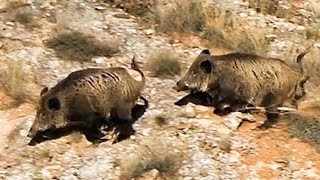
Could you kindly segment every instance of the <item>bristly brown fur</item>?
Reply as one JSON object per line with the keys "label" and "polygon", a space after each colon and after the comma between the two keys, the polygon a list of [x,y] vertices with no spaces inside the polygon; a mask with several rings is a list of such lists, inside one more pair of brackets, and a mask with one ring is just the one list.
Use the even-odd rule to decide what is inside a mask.
{"label": "bristly brown fur", "polygon": [[29,132],[29,136],[33,137],[40,132],[44,132],[48,129],[61,128],[75,124],[81,126],[81,129],[88,129],[89,132],[93,134],[92,139],[98,139],[102,136],[98,129],[103,119],[117,119],[120,121],[130,122],[132,119],[132,111],[143,90],[145,82],[145,78],[143,73],[139,68],[134,58],[132,59],[132,68],[140,73],[142,77],[142,81],[137,81],[129,75],[126,69],[118,67],[103,69],[105,68],[93,68],[85,69],[73,72],[59,83],[50,89],[44,88],[40,95],[39,103],[35,120]]}
{"label": "bristly brown fur", "polygon": [[[218,96],[218,100],[220,104],[231,103],[236,103],[241,102],[241,106],[243,106],[243,101],[249,105],[265,107],[269,113],[267,116],[272,116],[277,113],[277,107],[282,105],[287,100],[291,100],[295,103],[305,95],[304,88],[304,83],[309,79],[303,74],[303,69],[301,72],[297,71],[290,67],[283,60],[272,58],[267,58],[251,54],[232,53],[230,54],[216,56],[212,55],[206,51],[204,51],[198,56],[189,69],[186,74],[177,84],[175,89],[180,90],[191,90],[194,92],[207,92],[213,96]],[[297,57],[297,63],[302,67],[302,59],[305,54],[304,52]],[[303,96],[296,96],[297,90],[302,91]]]}

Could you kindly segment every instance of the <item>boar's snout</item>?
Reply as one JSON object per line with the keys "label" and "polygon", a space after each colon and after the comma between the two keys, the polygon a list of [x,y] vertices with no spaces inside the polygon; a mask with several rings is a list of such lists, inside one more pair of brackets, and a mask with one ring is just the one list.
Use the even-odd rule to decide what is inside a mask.
{"label": "boar's snout", "polygon": [[188,90],[188,86],[182,81],[178,81],[175,87],[174,88],[175,90],[179,92],[179,91],[183,91]]}
{"label": "boar's snout", "polygon": [[37,135],[36,134],[44,131],[44,129],[38,128],[34,128],[36,127],[32,126],[29,131],[27,137],[32,138],[33,138]]}
{"label": "boar's snout", "polygon": [[28,133],[27,137],[31,138],[34,137],[35,133],[36,133],[33,127],[31,127]]}

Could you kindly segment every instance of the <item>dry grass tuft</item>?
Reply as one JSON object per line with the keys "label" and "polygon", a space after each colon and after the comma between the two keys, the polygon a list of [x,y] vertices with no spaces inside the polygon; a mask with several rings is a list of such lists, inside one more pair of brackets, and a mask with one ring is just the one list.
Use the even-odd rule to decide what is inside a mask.
{"label": "dry grass tuft", "polygon": [[140,176],[144,173],[154,169],[158,171],[160,176],[169,179],[177,179],[177,172],[183,159],[181,153],[174,152],[174,148],[162,140],[153,141],[155,139],[146,139],[139,147],[135,154],[132,154],[122,159],[119,164],[122,170],[121,179],[125,180],[135,178]]}
{"label": "dry grass tuft", "polygon": [[113,41],[107,42],[101,42],[93,37],[79,32],[74,31],[72,32],[66,32],[58,34],[58,35],[47,40],[46,45],[50,48],[54,49],[57,55],[67,60],[80,61],[90,61],[93,57],[98,56],[103,56],[110,57],[119,51],[119,43]]}
{"label": "dry grass tuft", "polygon": [[257,12],[265,14],[276,15],[276,14],[278,10],[279,5],[279,1],[275,0],[248,0],[249,4],[249,7],[255,9]]}
{"label": "dry grass tuft", "polygon": [[231,136],[228,136],[221,138],[218,144],[218,147],[222,150],[228,153],[231,151]]}
{"label": "dry grass tuft", "polygon": [[159,25],[160,30],[164,32],[180,32],[201,31],[205,23],[205,16],[202,9],[202,1],[200,0],[184,0],[182,1],[175,1],[170,5],[172,6],[165,7],[164,11],[161,8],[160,10],[161,6],[157,7],[154,12],[155,16],[155,20]]}
{"label": "dry grass tuft", "polygon": [[105,0],[103,1],[113,5],[117,8],[123,9],[126,12],[135,15],[140,16],[144,16],[148,14],[150,10],[150,7],[154,6],[155,2],[155,0],[139,0],[141,1],[133,0],[125,0],[127,1],[119,0]]}
{"label": "dry grass tuft", "polygon": [[316,41],[320,39],[320,32],[319,28],[314,27],[310,26],[307,26],[306,28],[307,32],[306,30],[307,41],[308,40],[312,39]]}
{"label": "dry grass tuft", "polygon": [[256,48],[254,43],[252,39],[253,38],[251,38],[246,34],[243,35],[239,37],[241,38],[238,38],[235,44],[235,48],[234,48],[237,52],[244,53],[256,53]]}
{"label": "dry grass tuft", "polygon": [[[213,5],[206,3],[202,0],[175,0],[170,3],[165,3],[158,1],[150,2],[150,0],[142,0],[141,3],[146,3],[148,7],[144,8],[144,13],[141,13],[152,23],[154,23],[159,30],[165,32],[200,32],[204,38],[208,40],[213,44],[227,49],[233,51],[248,53],[255,53],[259,55],[265,55],[265,49],[268,43],[265,39],[264,33],[257,32],[255,29],[243,28],[236,28],[236,14],[226,8],[222,9],[217,8]],[[249,5],[260,11],[268,13],[276,13],[277,9],[277,1],[272,0],[271,2],[265,0],[253,1],[249,0]],[[113,3],[117,4],[118,1],[118,6],[122,6],[128,12],[134,14],[134,11],[139,9],[134,1],[130,1],[124,2],[120,0]]]}
{"label": "dry grass tuft", "polygon": [[261,55],[265,55],[268,43],[265,38],[265,34],[263,32],[259,32],[247,30],[242,33],[242,35],[237,38],[235,38],[234,47],[235,51],[243,53],[251,53]]}
{"label": "dry grass tuft", "polygon": [[164,51],[157,51],[150,56],[148,61],[146,65],[146,69],[150,72],[152,76],[163,78],[174,78],[181,75],[181,66],[179,57],[173,53],[169,53]]}
{"label": "dry grass tuft", "polygon": [[167,117],[164,116],[159,114],[160,115],[156,115],[154,119],[155,119],[156,124],[161,127],[168,124],[168,120]]}
{"label": "dry grass tuft", "polygon": [[16,104],[14,105],[18,105],[26,101],[27,96],[26,87],[26,82],[25,75],[22,70],[22,65],[21,61],[6,60],[5,63],[7,67],[6,68],[4,72],[0,73],[0,84],[2,88],[1,88],[6,94],[10,96],[14,99]]}
{"label": "dry grass tuft", "polygon": [[290,119],[289,128],[290,132],[293,136],[303,140],[315,146],[316,150],[320,153],[320,135],[319,137],[320,129],[320,121],[319,116],[311,117],[304,116],[302,115],[295,114],[291,116],[290,115]]}
{"label": "dry grass tuft", "polygon": [[7,136],[8,137],[6,137],[9,144],[14,143],[16,143],[17,139],[20,138],[21,138],[20,135],[20,130],[22,129],[21,125],[19,125],[12,130],[11,131]]}
{"label": "dry grass tuft", "polygon": [[6,11],[6,20],[9,21],[17,22],[26,26],[27,28],[32,29],[39,27],[38,18],[38,12],[29,5],[26,1],[22,0],[12,0],[14,1],[9,1],[7,2]]}
{"label": "dry grass tuft", "polygon": [[208,24],[210,25],[207,25],[203,32],[203,37],[211,42],[216,45],[227,49],[233,49],[233,44],[232,40],[228,38],[228,33],[224,31],[223,30],[222,28],[218,26],[213,24]]}
{"label": "dry grass tuft", "polygon": [[74,132],[70,134],[70,138],[72,139],[72,142],[79,143],[81,142],[83,138],[83,134],[79,132]]}

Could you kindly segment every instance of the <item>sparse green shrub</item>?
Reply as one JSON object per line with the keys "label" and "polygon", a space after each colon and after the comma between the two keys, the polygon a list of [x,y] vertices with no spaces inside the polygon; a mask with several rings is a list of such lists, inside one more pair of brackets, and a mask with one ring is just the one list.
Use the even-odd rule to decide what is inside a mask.
{"label": "sparse green shrub", "polygon": [[93,37],[79,32],[74,31],[72,32],[67,32],[61,33],[47,40],[46,45],[50,48],[54,49],[57,55],[67,60],[80,61],[90,61],[93,57],[98,56],[103,56],[110,57],[119,51],[119,43],[115,41],[101,42]]}
{"label": "sparse green shrub", "polygon": [[317,116],[313,118],[312,118],[305,116],[294,114],[296,115],[292,115],[290,119],[289,128],[290,132],[293,136],[303,140],[315,146],[316,150],[320,152],[320,120]]}
{"label": "sparse green shrub", "polygon": [[164,78],[173,78],[180,75],[181,73],[181,64],[180,64],[178,56],[173,53],[169,53],[164,51],[157,51],[150,56],[146,65],[146,69],[150,72],[152,76]]}
{"label": "sparse green shrub", "polygon": [[6,64],[6,68],[4,72],[0,73],[0,84],[5,93],[10,96],[16,101],[17,105],[21,104],[25,101],[27,96],[26,91],[26,82],[25,75],[22,70],[22,65],[21,61],[6,60],[5,63]]}

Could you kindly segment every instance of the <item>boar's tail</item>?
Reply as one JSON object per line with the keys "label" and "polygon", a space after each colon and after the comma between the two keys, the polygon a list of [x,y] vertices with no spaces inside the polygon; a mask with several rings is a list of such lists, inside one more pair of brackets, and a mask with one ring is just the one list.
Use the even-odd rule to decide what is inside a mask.
{"label": "boar's tail", "polygon": [[142,78],[142,82],[145,82],[145,75],[144,74],[139,67],[135,59],[135,54],[133,58],[132,57],[131,68],[136,71],[140,74]]}

